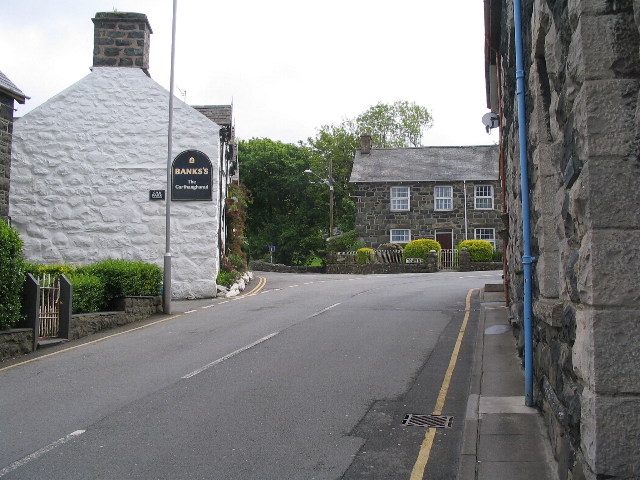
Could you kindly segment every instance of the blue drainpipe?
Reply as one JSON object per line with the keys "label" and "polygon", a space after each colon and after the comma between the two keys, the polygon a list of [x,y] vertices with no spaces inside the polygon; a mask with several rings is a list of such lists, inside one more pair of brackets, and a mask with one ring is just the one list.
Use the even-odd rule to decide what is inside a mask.
{"label": "blue drainpipe", "polygon": [[521,0],[514,0],[515,45],[516,49],[516,72],[518,107],[518,120],[521,178],[521,195],[524,251],[522,259],[524,271],[524,343],[525,383],[525,401],[527,406],[533,406],[533,352],[532,303],[532,264],[535,260],[531,255],[530,214],[529,203],[529,192],[527,146],[526,116],[525,107],[525,91],[523,59]]}

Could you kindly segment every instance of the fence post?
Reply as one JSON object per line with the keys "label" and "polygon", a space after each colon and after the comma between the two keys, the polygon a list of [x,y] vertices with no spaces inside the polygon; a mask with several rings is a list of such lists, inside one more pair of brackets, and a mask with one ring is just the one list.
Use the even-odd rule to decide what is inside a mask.
{"label": "fence post", "polygon": [[38,281],[34,278],[32,274],[28,273],[26,277],[24,288],[24,309],[26,316],[26,326],[33,329],[33,351],[37,350],[37,343],[39,335],[39,328],[40,288]]}
{"label": "fence post", "polygon": [[434,250],[430,250],[430,252],[427,258],[427,271],[430,273],[434,273],[438,271],[438,253]]}
{"label": "fence post", "polygon": [[60,292],[59,319],[59,324],[58,337],[60,338],[69,339],[70,322],[72,313],[72,294],[73,288],[71,283],[63,273],[59,278]]}

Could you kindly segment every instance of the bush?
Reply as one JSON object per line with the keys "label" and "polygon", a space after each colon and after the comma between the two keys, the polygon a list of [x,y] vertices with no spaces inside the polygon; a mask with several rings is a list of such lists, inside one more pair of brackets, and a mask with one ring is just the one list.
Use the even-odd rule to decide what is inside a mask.
{"label": "bush", "polygon": [[109,306],[105,296],[104,282],[98,277],[94,275],[80,274],[72,274],[66,275],[73,287],[72,298],[72,313],[86,313],[103,311]]}
{"label": "bush", "polygon": [[239,254],[235,253],[231,253],[228,258],[231,264],[236,270],[241,271],[245,270],[246,265],[245,264],[245,259]]}
{"label": "bush", "polygon": [[494,250],[492,260],[495,262],[502,262],[503,258],[503,252],[499,250]]}
{"label": "bush", "polygon": [[375,253],[373,249],[369,248],[359,248],[356,253],[356,264],[367,264],[372,262],[374,258]]}
{"label": "bush", "polygon": [[467,248],[470,254],[471,261],[480,262],[490,262],[493,258],[493,247],[491,243],[485,240],[467,240],[460,242],[457,247],[456,247],[459,253],[463,247]]}
{"label": "bush", "polygon": [[363,247],[364,245],[357,240],[357,234],[355,230],[351,230],[346,232],[341,235],[329,238],[326,242],[327,248],[327,252],[331,253],[353,251]]}
{"label": "bush", "polygon": [[75,273],[76,268],[70,265],[60,264],[41,265],[35,264],[31,265],[37,265],[36,273],[30,272],[36,277],[47,275],[51,275],[51,277],[56,278],[61,275],[69,276],[71,274]]}
{"label": "bush", "polygon": [[95,276],[100,278],[104,285],[105,291],[105,300],[108,303],[117,298],[121,298],[127,296],[145,296],[158,295],[163,281],[163,273],[161,268],[153,264],[149,264],[141,262],[108,259],[94,264],[83,267],[77,270],[78,273]]}
{"label": "bush", "polygon": [[402,256],[402,262],[405,263],[407,258],[421,258],[423,263],[427,263],[429,252],[432,250],[440,251],[441,247],[440,243],[431,239],[418,239],[410,242],[405,245]]}
{"label": "bush", "polygon": [[8,226],[4,221],[0,219],[0,328],[5,329],[13,328],[22,319],[21,306],[21,299],[24,280],[24,268],[22,254],[23,243],[16,230]]}
{"label": "bush", "polygon": [[217,276],[216,283],[220,285],[224,286],[228,288],[234,283],[238,272],[229,272],[222,270],[220,270]]}

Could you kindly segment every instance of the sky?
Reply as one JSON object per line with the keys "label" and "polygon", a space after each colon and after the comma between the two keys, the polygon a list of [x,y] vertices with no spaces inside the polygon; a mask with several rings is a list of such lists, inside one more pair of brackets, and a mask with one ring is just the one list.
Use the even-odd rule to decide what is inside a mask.
{"label": "sky", "polygon": [[[239,139],[266,138],[293,144],[315,136],[319,128],[353,118],[375,104],[406,100],[428,108],[434,120],[433,127],[425,132],[422,145],[481,145],[498,143],[497,131],[487,134],[480,119],[487,111],[484,80],[484,25],[482,0],[460,0],[453,2],[438,0],[242,0],[177,0],[175,67],[175,95],[192,105],[233,103],[236,134]],[[90,73],[93,50],[93,19],[96,12],[133,12],[146,14],[152,29],[149,72],[152,78],[169,91],[173,0],[0,0],[0,69],[30,98],[25,105],[17,105],[16,117],[24,115]]]}

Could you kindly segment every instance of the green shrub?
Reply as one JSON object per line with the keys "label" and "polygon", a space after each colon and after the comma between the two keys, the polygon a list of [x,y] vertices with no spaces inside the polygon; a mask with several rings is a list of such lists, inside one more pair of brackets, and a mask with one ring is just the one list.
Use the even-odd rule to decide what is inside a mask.
{"label": "green shrub", "polygon": [[493,257],[493,253],[494,249],[491,243],[485,240],[467,240],[460,242],[457,247],[456,247],[459,253],[463,247],[467,248],[470,254],[471,261],[481,262],[492,261]]}
{"label": "green shrub", "polygon": [[23,243],[16,230],[8,226],[4,221],[0,219],[0,328],[5,329],[13,328],[22,319],[21,306],[21,299],[24,280],[24,268],[22,254]]}
{"label": "green shrub", "polygon": [[112,300],[128,296],[143,296],[158,295],[163,281],[163,273],[161,268],[153,264],[131,261],[108,259],[77,269],[78,273],[96,276],[100,278],[104,285],[105,289],[105,299],[109,304]]}
{"label": "green shrub", "polygon": [[216,283],[220,285],[224,286],[228,288],[234,283],[238,272],[229,272],[222,270],[220,270],[217,276]]}
{"label": "green shrub", "polygon": [[356,251],[356,264],[364,264],[371,263],[374,259],[375,253],[373,249],[369,248],[361,248]]}
{"label": "green shrub", "polygon": [[503,258],[503,252],[499,250],[494,250],[492,260],[495,262],[502,262]]}
{"label": "green shrub", "polygon": [[405,263],[407,258],[421,258],[424,264],[426,264],[430,250],[440,251],[441,247],[440,243],[432,239],[418,239],[410,242],[405,245],[402,256],[402,262]]}
{"label": "green shrub", "polygon": [[245,260],[240,254],[236,253],[231,253],[228,257],[231,264],[236,270],[241,271],[245,270],[246,265],[245,264]]}
{"label": "green shrub", "polygon": [[327,248],[327,252],[331,253],[353,251],[363,247],[364,245],[357,240],[357,234],[355,230],[351,230],[343,233],[343,234],[329,238],[326,242]]}
{"label": "green shrub", "polygon": [[80,274],[73,273],[66,276],[73,286],[72,299],[72,309],[74,314],[79,313],[86,313],[104,311],[108,306],[108,302],[105,297],[104,282],[98,277],[94,275]]}
{"label": "green shrub", "polygon": [[55,278],[63,274],[67,276],[76,272],[76,268],[70,265],[62,264],[46,264],[48,265],[39,264],[37,270],[36,274],[31,273],[36,277],[44,275],[50,275]]}

